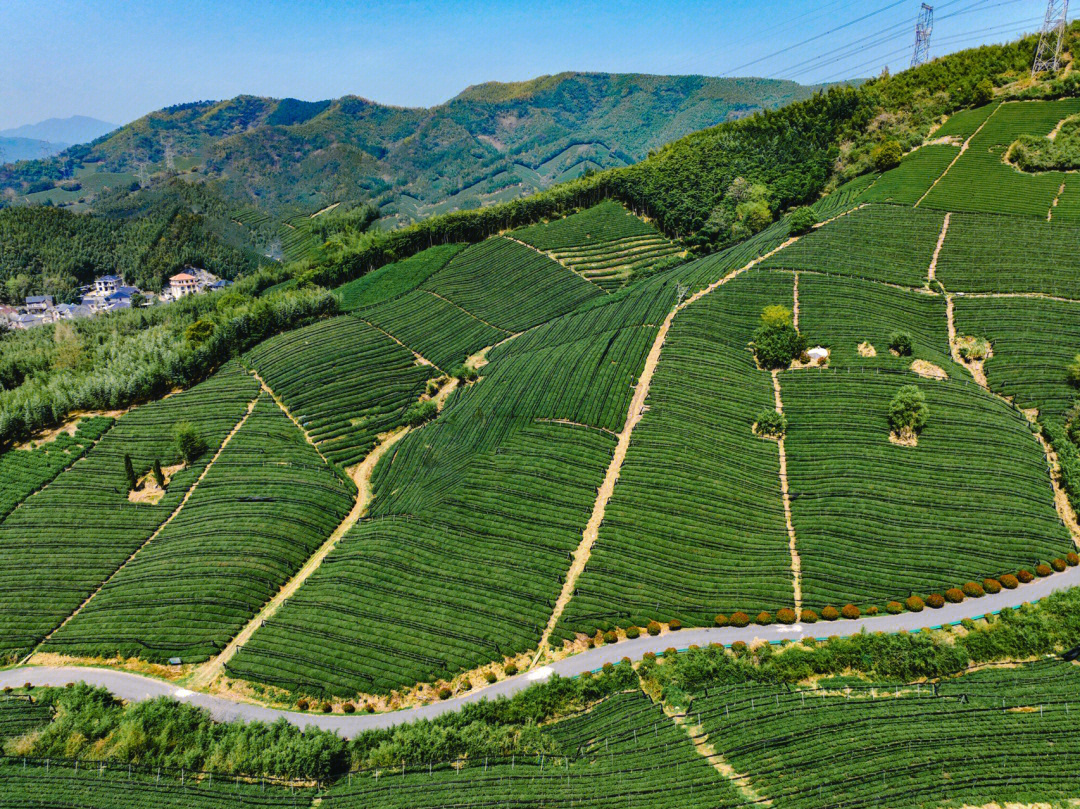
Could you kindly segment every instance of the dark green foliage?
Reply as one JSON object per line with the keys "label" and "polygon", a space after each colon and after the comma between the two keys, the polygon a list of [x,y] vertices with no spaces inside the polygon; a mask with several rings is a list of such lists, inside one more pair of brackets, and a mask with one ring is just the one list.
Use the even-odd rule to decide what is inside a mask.
{"label": "dark green foliage", "polygon": [[210,340],[213,335],[215,327],[214,322],[204,319],[200,319],[187,326],[184,333],[185,339],[190,346],[197,348]]}
{"label": "dark green foliage", "polygon": [[896,167],[899,165],[903,156],[903,149],[898,141],[892,140],[880,144],[873,149],[871,153],[871,160],[876,171],[884,172]]}
{"label": "dark green foliage", "polygon": [[426,422],[431,420],[438,415],[438,405],[432,400],[424,400],[426,401],[414,403],[406,410],[403,416],[403,423],[414,428],[422,426]]}
{"label": "dark green foliage", "polygon": [[797,208],[788,215],[787,220],[790,235],[800,235],[809,232],[818,221],[818,218],[813,209],[807,206],[802,206]]}
{"label": "dark green foliage", "polygon": [[137,487],[137,480],[130,456],[129,454],[124,454],[124,470],[128,485],[128,491],[134,491]]}
{"label": "dark green foliage", "polygon": [[1072,116],[1061,125],[1054,139],[1029,135],[1023,135],[1011,145],[1006,158],[1023,171],[1030,172],[1075,170],[1080,167],[1080,116]]}
{"label": "dark green foliage", "polygon": [[182,421],[175,424],[173,428],[173,437],[177,453],[187,464],[191,464],[207,451],[208,447],[206,442],[192,423],[188,421]]}
{"label": "dark green foliage", "polygon": [[905,332],[895,332],[890,335],[889,348],[898,355],[902,357],[911,356],[913,348],[913,343],[911,335]]}
{"label": "dark green foliage", "polygon": [[378,268],[333,291],[338,298],[343,312],[350,312],[398,298],[415,289],[441,268],[465,246],[459,243],[432,247],[404,260]]}
{"label": "dark green foliage", "polygon": [[786,431],[787,427],[787,420],[785,415],[774,410],[766,408],[760,412],[755,420],[756,430],[759,435],[770,437],[782,437]]}
{"label": "dark green foliage", "polygon": [[916,385],[905,385],[899,389],[889,405],[889,422],[892,429],[898,433],[908,432],[917,433],[925,426],[929,413],[925,395]]}
{"label": "dark green foliage", "polygon": [[761,324],[753,336],[754,351],[760,365],[766,369],[785,368],[806,349],[806,340],[795,328],[792,323],[791,311],[781,306],[770,306],[765,308],[761,316]]}
{"label": "dark green foliage", "polygon": [[166,484],[164,475],[161,467],[160,460],[155,458],[153,465],[153,474],[158,487],[164,490]]}
{"label": "dark green foliage", "polygon": [[1066,369],[1066,377],[1069,383],[1075,387],[1080,387],[1080,354],[1077,354],[1069,364]]}

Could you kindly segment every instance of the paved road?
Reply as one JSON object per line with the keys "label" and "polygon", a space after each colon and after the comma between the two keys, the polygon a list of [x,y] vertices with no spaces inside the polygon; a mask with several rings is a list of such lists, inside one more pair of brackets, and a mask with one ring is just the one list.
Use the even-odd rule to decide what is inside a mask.
{"label": "paved road", "polygon": [[636,660],[648,652],[660,652],[672,646],[683,650],[691,645],[730,644],[737,642],[797,640],[805,636],[846,636],[863,632],[887,632],[912,631],[978,617],[1027,602],[1034,602],[1054,592],[1080,585],[1080,566],[1012,590],[919,613],[904,613],[854,621],[841,620],[810,625],[688,629],[655,637],[646,636],[596,648],[476,690],[454,699],[390,713],[342,715],[311,714],[279,710],[187,690],[170,683],[137,674],[101,668],[23,666],[0,671],[0,686],[19,686],[28,682],[38,686],[60,686],[77,680],[104,687],[125,700],[136,701],[166,696],[207,709],[216,720],[273,721],[283,717],[300,728],[315,727],[338,732],[347,738],[369,729],[378,729],[423,719],[431,719],[479,700],[511,695],[555,674],[573,677],[627,657]]}

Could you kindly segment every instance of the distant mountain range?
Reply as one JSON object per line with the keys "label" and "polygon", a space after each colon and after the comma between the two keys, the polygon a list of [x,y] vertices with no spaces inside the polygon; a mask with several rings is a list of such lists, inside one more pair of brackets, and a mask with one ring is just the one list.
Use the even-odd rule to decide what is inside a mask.
{"label": "distant mountain range", "polygon": [[203,181],[225,200],[255,206],[278,218],[318,210],[335,203],[377,205],[385,226],[403,223],[434,213],[517,198],[587,171],[634,163],[666,143],[706,127],[809,97],[817,88],[784,81],[631,74],[567,73],[516,83],[488,83],[470,87],[447,103],[428,109],[395,108],[353,96],[315,102],[242,96],[226,101],[181,104],[154,112],[86,145],[75,146],[47,161],[35,161],[0,170],[0,187],[11,201],[52,202],[92,208],[97,194],[180,174],[190,181]]}
{"label": "distant mountain range", "polygon": [[59,154],[71,146],[89,142],[118,128],[117,125],[86,116],[72,116],[67,118],[54,118],[5,130],[0,130],[0,146],[2,162],[12,162],[22,160],[34,160]]}

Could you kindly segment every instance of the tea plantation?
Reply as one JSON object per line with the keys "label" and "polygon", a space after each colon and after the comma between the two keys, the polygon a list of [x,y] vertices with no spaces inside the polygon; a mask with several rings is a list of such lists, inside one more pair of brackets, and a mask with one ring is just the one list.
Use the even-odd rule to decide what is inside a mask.
{"label": "tea plantation", "polygon": [[[935,609],[985,597],[1025,599],[1025,585],[1080,566],[1080,250],[1080,183],[1071,172],[1024,173],[1003,158],[1020,135],[1047,136],[1080,102],[1070,99],[996,102],[954,114],[889,171],[865,173],[804,210],[725,250],[693,259],[649,222],[613,201],[463,245],[437,245],[338,287],[335,313],[262,341],[197,384],[121,413],[83,414],[73,429],[0,453],[0,659],[116,665],[279,706],[347,713],[446,700],[565,655],[685,628],[785,624],[825,637],[840,616],[873,633],[883,613],[910,618],[913,630],[942,623]],[[684,692],[634,688],[595,701],[581,714],[529,726],[539,756],[454,758],[358,769],[333,783],[278,785],[20,759],[14,752],[0,763],[2,805],[29,806],[44,783],[61,805],[278,806],[381,807],[471,806],[722,807],[933,806],[1075,799],[1077,666],[1031,661],[1021,668],[976,670],[938,683],[728,681],[708,669]],[[30,700],[0,697],[0,736],[22,738],[47,718]]]}

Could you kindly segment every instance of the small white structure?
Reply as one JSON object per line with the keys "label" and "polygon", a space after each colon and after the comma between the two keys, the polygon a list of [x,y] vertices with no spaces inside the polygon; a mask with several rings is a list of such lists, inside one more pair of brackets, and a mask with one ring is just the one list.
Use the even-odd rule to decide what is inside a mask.
{"label": "small white structure", "polygon": [[100,297],[104,297],[116,291],[118,287],[122,285],[122,279],[118,276],[109,274],[96,278],[93,285],[94,293]]}
{"label": "small white structure", "polygon": [[821,359],[827,358],[829,354],[828,349],[819,346],[808,349],[807,353],[813,363]]}

